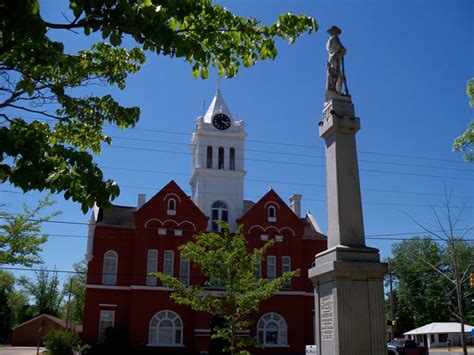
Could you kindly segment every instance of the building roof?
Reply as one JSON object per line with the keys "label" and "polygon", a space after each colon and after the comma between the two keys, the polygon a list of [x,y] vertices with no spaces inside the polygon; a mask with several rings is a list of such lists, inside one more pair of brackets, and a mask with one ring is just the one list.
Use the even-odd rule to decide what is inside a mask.
{"label": "building roof", "polygon": [[218,88],[205,115],[204,116],[203,121],[206,123],[212,123],[212,119],[215,114],[219,113],[223,113],[233,120],[233,117],[230,111],[227,106],[220,90]]}
{"label": "building roof", "polygon": [[134,226],[133,218],[133,214],[136,210],[137,207],[112,205],[111,209],[106,209],[100,208],[97,218],[97,224],[113,225],[117,225],[130,227]]}
{"label": "building roof", "polygon": [[[35,321],[43,318],[48,319],[53,322],[65,328],[66,328],[66,321],[64,320],[51,315],[46,314],[42,314],[38,316],[22,323],[21,323],[11,329],[15,329],[18,328]],[[75,325],[75,331],[78,332],[82,332],[82,325]]]}
{"label": "building roof", "polygon": [[[461,333],[461,324],[454,322],[434,322],[415,329],[408,332],[404,333],[404,335],[417,335],[426,334],[447,333]],[[474,327],[470,325],[465,324],[465,332],[470,332]]]}

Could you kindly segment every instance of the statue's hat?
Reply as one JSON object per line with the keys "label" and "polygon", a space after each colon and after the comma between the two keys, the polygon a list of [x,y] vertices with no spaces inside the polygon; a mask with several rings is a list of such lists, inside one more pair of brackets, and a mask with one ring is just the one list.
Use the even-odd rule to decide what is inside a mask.
{"label": "statue's hat", "polygon": [[327,33],[331,35],[332,34],[336,34],[338,35],[342,33],[342,30],[338,27],[333,25],[333,26],[330,27],[327,31]]}

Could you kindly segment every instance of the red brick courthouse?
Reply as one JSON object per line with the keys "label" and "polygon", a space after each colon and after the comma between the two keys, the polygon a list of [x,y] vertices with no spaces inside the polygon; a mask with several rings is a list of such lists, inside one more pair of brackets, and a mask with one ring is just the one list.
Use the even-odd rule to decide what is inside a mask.
{"label": "red brick courthouse", "polygon": [[272,188],[256,202],[243,199],[245,122],[235,120],[226,105],[221,94],[218,90],[206,114],[198,118],[191,143],[192,159],[191,196],[187,196],[173,180],[146,202],[145,195],[139,195],[137,206],[114,206],[110,211],[94,210],[87,248],[88,269],[83,336],[85,343],[96,344],[105,340],[111,326],[134,348],[141,348],[157,354],[206,354],[217,346],[210,338],[214,322],[208,314],[195,312],[170,300],[170,290],[162,286],[155,278],[147,276],[149,272],[159,271],[176,276],[185,284],[202,281],[198,270],[187,260],[180,257],[178,247],[201,231],[219,231],[218,220],[227,221],[233,229],[242,223],[251,248],[262,245],[266,240],[274,239],[275,243],[265,257],[259,273],[262,278],[274,278],[289,270],[301,269],[301,276],[294,279],[273,297],[262,304],[251,329],[243,331],[243,335],[256,336],[261,347],[251,351],[256,354],[304,354],[305,344],[314,344],[314,299],[312,283],[306,276],[316,254],[326,249],[326,240],[311,212],[301,216],[301,195],[293,194],[288,205]]}

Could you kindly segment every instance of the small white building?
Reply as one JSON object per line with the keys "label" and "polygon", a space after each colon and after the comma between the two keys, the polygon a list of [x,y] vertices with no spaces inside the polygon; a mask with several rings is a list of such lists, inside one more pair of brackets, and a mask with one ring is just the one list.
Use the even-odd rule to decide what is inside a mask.
{"label": "small white building", "polygon": [[[440,347],[446,347],[448,339],[452,346],[459,346],[461,343],[461,323],[451,322],[434,322],[426,325],[404,333],[405,338],[414,340],[421,345],[426,346],[429,348]],[[470,333],[474,327],[470,325],[464,324],[466,339],[468,343],[473,342],[469,340]]]}

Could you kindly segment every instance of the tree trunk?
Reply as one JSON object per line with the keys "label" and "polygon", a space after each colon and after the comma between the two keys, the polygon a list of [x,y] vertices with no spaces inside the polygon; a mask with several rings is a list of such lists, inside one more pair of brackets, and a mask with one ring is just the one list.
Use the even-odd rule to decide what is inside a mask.
{"label": "tree trunk", "polygon": [[464,316],[462,298],[462,286],[461,281],[459,275],[457,254],[455,248],[455,240],[450,240],[449,243],[451,246],[453,254],[453,262],[455,278],[456,293],[457,297],[458,308],[458,312],[461,325],[461,344],[463,351],[463,355],[468,355],[467,348],[465,341],[465,337]]}

